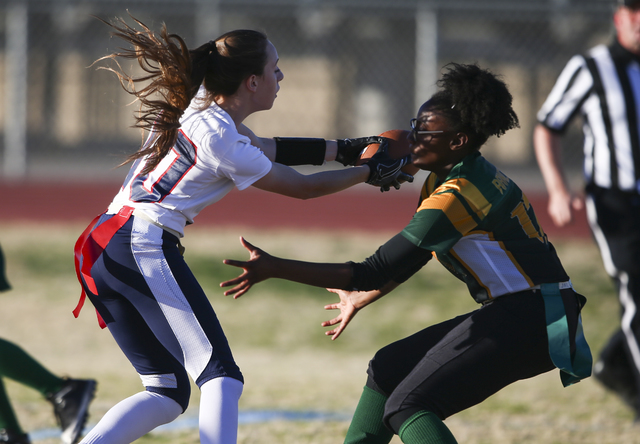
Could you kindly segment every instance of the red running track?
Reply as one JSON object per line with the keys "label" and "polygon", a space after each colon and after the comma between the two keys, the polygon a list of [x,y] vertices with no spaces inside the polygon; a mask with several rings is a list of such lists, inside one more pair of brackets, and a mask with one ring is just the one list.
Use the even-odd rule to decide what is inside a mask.
{"label": "red running track", "polygon": [[[381,193],[376,190],[354,189],[330,196],[304,201],[289,198],[251,188],[240,192],[235,190],[220,201],[201,212],[195,220],[195,226],[246,226],[251,228],[312,230],[361,231],[400,231],[409,221],[417,203],[418,196],[412,192],[405,191]],[[119,183],[109,182],[76,183],[62,182],[47,183],[29,182],[0,182],[0,222],[62,222],[87,223],[106,208],[118,189]],[[584,212],[578,213],[574,225],[560,229],[555,227],[549,219],[546,209],[546,196],[538,193],[527,193],[542,226],[552,241],[562,237],[585,238],[591,237]]]}

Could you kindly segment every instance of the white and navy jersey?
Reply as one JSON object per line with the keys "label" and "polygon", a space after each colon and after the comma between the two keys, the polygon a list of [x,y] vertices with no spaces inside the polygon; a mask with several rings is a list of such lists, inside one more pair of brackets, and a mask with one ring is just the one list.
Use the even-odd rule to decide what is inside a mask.
{"label": "white and navy jersey", "polygon": [[584,172],[587,183],[603,188],[640,192],[640,140],[638,120],[640,116],[640,57],[625,50],[617,41],[610,46],[600,45],[593,48],[584,56],[576,55],[567,64],[538,114],[538,121],[552,131],[563,132],[573,117],[580,113],[584,119],[583,127],[584,135]]}
{"label": "white and navy jersey", "polygon": [[176,143],[154,170],[147,174],[141,175],[146,159],[140,159],[133,164],[123,186],[109,207],[107,214],[116,213],[121,207],[127,205],[135,208],[137,215],[141,212],[150,220],[182,236],[185,225],[192,223],[196,215],[205,207],[219,200],[235,187],[241,190],[250,186],[269,172],[273,164],[260,149],[252,145],[249,138],[239,134],[234,122],[224,110],[214,103],[203,111],[199,109],[199,99],[205,88],[202,88],[180,120],[181,126]]}

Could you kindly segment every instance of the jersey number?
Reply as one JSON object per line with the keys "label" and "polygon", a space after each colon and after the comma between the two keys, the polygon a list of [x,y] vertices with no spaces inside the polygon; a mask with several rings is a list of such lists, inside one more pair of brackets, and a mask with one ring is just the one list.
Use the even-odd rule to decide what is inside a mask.
{"label": "jersey number", "polygon": [[140,175],[135,177],[131,185],[131,200],[138,202],[161,202],[166,196],[170,194],[175,187],[186,174],[196,163],[197,154],[195,145],[184,135],[182,131],[179,131],[177,140],[174,146],[151,172],[145,175]]}
{"label": "jersey number", "polygon": [[531,206],[526,196],[522,195],[522,199],[511,213],[511,218],[517,218],[525,234],[530,238],[535,238],[543,242],[545,235],[541,228],[537,228],[532,219],[529,213]]}

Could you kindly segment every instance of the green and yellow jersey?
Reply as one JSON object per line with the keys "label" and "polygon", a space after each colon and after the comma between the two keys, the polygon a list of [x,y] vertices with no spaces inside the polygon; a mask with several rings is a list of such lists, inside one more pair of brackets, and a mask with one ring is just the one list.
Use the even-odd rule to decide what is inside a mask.
{"label": "green and yellow jersey", "polygon": [[466,283],[471,294],[477,302],[482,303],[499,296],[524,290],[543,283],[563,282],[569,279],[552,245],[539,225],[528,199],[516,184],[476,152],[465,158],[453,168],[444,182],[439,182],[435,174],[429,174],[421,191],[420,203],[414,216],[401,234],[414,245],[432,251],[437,260],[455,275]]}

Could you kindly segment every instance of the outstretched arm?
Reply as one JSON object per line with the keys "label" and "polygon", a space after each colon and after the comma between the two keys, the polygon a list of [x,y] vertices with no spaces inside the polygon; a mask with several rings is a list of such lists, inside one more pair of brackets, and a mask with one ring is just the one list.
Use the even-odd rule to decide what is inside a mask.
{"label": "outstretched arm", "polygon": [[[238,128],[239,133],[250,138],[252,145],[260,148],[269,159],[289,166],[313,164],[320,165],[325,161],[337,161],[345,166],[354,165],[361,152],[371,144],[380,144],[385,138],[378,136],[371,136],[348,139],[329,140],[313,138],[270,138],[258,137],[246,125],[242,124]],[[301,149],[305,153],[300,153]]]}
{"label": "outstretched arm", "polygon": [[323,171],[317,173],[305,175],[290,167],[277,163],[273,163],[271,171],[253,184],[254,187],[286,196],[304,200],[323,196],[335,193],[364,182],[368,179],[371,171],[369,167],[365,165],[346,169]]}
{"label": "outstretched arm", "polygon": [[[256,247],[241,237],[240,242],[250,253],[249,261],[224,260],[223,263],[245,269],[243,273],[236,278],[220,283],[221,287],[235,286],[229,290],[225,291],[223,295],[233,295],[235,299],[249,291],[253,285],[270,278],[279,278],[319,287],[336,287],[327,289],[340,297],[340,302],[326,305],[325,310],[340,309],[340,314],[336,317],[321,324],[325,327],[340,324],[335,328],[326,332],[334,340],[338,338],[359,310],[389,293],[397,287],[399,283],[391,281],[378,290],[368,291],[349,291],[336,289],[340,287],[348,287],[352,277],[352,265],[347,263],[315,263],[284,259],[273,256]],[[336,285],[327,285],[331,283]]]}
{"label": "outstretched arm", "polygon": [[[275,161],[277,152],[276,140],[273,138],[258,137],[252,130],[242,123],[238,128],[238,132],[243,135],[250,138],[252,145],[253,145],[261,149],[264,153],[271,161]],[[333,140],[326,140],[324,156],[324,161],[332,161],[336,159],[338,148],[337,141]]]}
{"label": "outstretched arm", "polygon": [[222,263],[233,266],[243,268],[244,272],[238,277],[221,283],[220,287],[234,287],[224,292],[224,295],[234,295],[235,299],[249,291],[253,285],[270,278],[278,278],[319,287],[345,288],[349,285],[352,275],[352,266],[347,263],[316,263],[285,259],[273,256],[256,247],[241,237],[240,240],[242,244],[250,253],[249,261],[226,260]]}
{"label": "outstretched arm", "polygon": [[545,126],[538,124],[534,131],[534,146],[537,160],[549,195],[548,212],[554,223],[560,227],[570,224],[573,220],[573,211],[582,209],[583,204],[582,199],[572,194],[567,183],[562,165],[560,136],[554,133]]}
{"label": "outstretched arm", "polygon": [[279,278],[314,286],[326,288],[357,289],[365,291],[379,289],[383,290],[382,296],[406,280],[426,264],[432,256],[431,251],[415,246],[400,233],[393,237],[362,263],[315,263],[279,258],[271,255],[251,244],[241,237],[240,242],[250,253],[249,261],[226,260],[222,263],[244,269],[242,274],[236,278],[220,283],[221,288],[234,286],[223,294],[232,295],[236,298],[247,292],[255,284],[270,278]]}
{"label": "outstretched arm", "polygon": [[410,160],[410,156],[397,159],[392,159],[388,154],[388,143],[384,140],[375,155],[368,159],[365,164],[351,168],[339,170],[324,171],[308,175],[301,174],[294,169],[278,163],[273,163],[270,171],[260,179],[253,183],[256,188],[295,198],[304,199],[314,198],[338,192],[357,184],[363,182],[379,187],[383,191],[387,191],[392,187],[399,189],[402,181],[413,182],[413,176],[404,173],[402,169]]}

